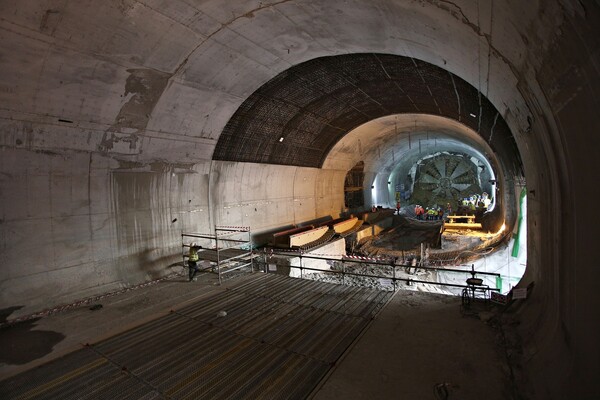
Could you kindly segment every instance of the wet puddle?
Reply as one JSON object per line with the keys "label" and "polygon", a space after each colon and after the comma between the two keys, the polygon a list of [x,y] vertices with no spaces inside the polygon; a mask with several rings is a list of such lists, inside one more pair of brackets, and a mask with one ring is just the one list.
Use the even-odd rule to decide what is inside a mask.
{"label": "wet puddle", "polygon": [[[50,353],[55,345],[65,338],[63,334],[53,331],[33,330],[39,318],[13,324],[0,328],[0,359],[0,363],[16,365],[22,365],[42,357]],[[0,323],[5,322],[10,314],[23,307],[17,306],[0,310]]]}

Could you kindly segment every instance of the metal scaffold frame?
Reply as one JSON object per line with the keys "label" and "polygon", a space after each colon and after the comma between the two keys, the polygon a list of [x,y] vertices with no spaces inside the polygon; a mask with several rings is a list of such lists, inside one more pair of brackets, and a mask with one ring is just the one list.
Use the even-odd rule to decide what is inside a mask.
{"label": "metal scaffold frame", "polygon": [[203,248],[198,252],[199,260],[206,262],[210,262],[211,266],[200,267],[200,271],[205,271],[217,273],[219,282],[221,285],[223,275],[243,268],[250,267],[250,271],[254,272],[253,259],[257,256],[252,253],[252,244],[250,227],[225,226],[215,226],[214,230],[215,234],[187,233],[182,232],[182,255],[184,267],[187,265],[186,261],[188,257],[190,247],[193,242],[197,242]]}

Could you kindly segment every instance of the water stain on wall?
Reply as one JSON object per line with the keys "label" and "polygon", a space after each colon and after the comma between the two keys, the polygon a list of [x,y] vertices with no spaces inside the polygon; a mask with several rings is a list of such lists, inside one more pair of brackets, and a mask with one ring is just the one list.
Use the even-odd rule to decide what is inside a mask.
{"label": "water stain on wall", "polygon": [[121,108],[117,117],[111,126],[105,133],[100,146],[100,151],[108,151],[112,150],[116,143],[121,142],[127,143],[130,150],[135,150],[138,145],[138,137],[136,133],[143,131],[146,127],[153,110],[164,90],[171,75],[169,74],[149,69],[128,69],[129,75],[126,81],[123,97],[128,99]]}
{"label": "water stain on wall", "polygon": [[127,102],[122,107],[113,126],[113,129],[123,128],[145,129],[147,125],[149,118],[165,87],[168,81],[170,74],[148,69],[128,69],[129,75],[125,86],[124,97],[131,96]]}

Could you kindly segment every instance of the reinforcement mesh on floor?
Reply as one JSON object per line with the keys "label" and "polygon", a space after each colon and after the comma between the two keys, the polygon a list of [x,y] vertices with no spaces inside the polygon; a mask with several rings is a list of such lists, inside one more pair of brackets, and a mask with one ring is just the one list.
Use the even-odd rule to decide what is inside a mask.
{"label": "reinforcement mesh on floor", "polygon": [[336,361],[366,326],[375,313],[386,303],[392,293],[364,288],[351,287],[265,274],[258,274],[250,281],[202,300],[106,340],[86,347],[42,366],[0,382],[0,399],[200,399],[269,399],[302,398],[307,397]]}

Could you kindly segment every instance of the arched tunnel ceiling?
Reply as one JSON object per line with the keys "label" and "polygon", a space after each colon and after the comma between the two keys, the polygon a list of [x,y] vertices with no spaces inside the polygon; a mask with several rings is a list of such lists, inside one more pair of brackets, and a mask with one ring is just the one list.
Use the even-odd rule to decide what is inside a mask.
{"label": "arched tunnel ceiling", "polygon": [[370,53],[322,57],[301,63],[275,76],[246,99],[226,125],[215,148],[213,159],[220,160],[317,167],[321,167],[333,146],[351,130],[371,120],[392,114],[417,113],[438,115],[459,121],[478,133],[504,161],[506,168],[516,174],[521,174],[521,163],[513,136],[504,120],[492,104],[475,88],[460,78],[441,68],[413,58],[395,55]]}
{"label": "arched tunnel ceiling", "polygon": [[455,120],[439,116],[422,114],[397,114],[376,119],[357,127],[342,138],[330,151],[322,167],[326,169],[350,170],[358,161],[365,161],[365,171],[382,172],[391,172],[401,164],[410,166],[427,155],[445,151],[463,153],[486,161],[498,168],[498,161],[489,145],[477,133],[467,126]]}

